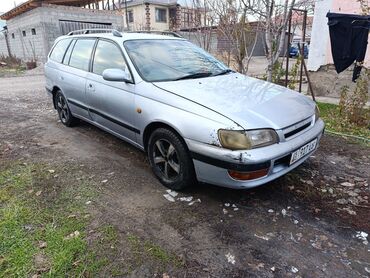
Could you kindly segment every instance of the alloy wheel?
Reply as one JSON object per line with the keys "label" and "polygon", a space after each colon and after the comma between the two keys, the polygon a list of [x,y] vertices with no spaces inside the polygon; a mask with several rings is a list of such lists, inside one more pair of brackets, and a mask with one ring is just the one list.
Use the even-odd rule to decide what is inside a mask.
{"label": "alloy wheel", "polygon": [[68,121],[69,117],[69,112],[67,104],[64,98],[60,93],[57,98],[57,108],[60,118],[63,123],[66,123]]}
{"label": "alloy wheel", "polygon": [[153,150],[153,160],[154,164],[160,171],[164,178],[170,181],[176,180],[180,173],[180,168],[181,168],[178,155],[176,150],[174,146],[168,141],[164,139],[160,139],[155,142]]}

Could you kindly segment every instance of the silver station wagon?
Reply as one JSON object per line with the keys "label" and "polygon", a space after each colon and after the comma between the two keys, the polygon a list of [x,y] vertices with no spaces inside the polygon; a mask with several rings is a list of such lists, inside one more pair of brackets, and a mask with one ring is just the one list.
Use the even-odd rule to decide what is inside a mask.
{"label": "silver station wagon", "polygon": [[147,153],[153,172],[163,185],[175,190],[180,190],[199,181],[232,188],[249,188],[264,184],[285,174],[304,162],[317,148],[324,129],[324,122],[320,119],[317,106],[308,98],[286,88],[236,73],[206,52],[181,37],[146,33],[121,33],[115,30],[93,30],[76,31],[57,39],[45,64],[46,86],[62,123],[67,126],[73,126],[80,118],[136,146]]}

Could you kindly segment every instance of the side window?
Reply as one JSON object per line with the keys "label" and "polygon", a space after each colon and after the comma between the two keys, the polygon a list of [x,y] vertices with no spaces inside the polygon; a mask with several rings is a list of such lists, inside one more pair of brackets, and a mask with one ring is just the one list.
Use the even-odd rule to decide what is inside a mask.
{"label": "side window", "polygon": [[69,65],[76,68],[83,70],[88,71],[91,54],[95,43],[95,39],[79,39],[75,44],[70,58]]}
{"label": "side window", "polygon": [[53,49],[49,57],[52,60],[61,63],[63,59],[65,53],[71,41],[71,39],[63,39],[58,42]]}
{"label": "side window", "polygon": [[68,49],[65,55],[63,60],[63,64],[68,65],[69,63],[72,51],[76,42],[76,40],[73,40]]}
{"label": "side window", "polygon": [[125,61],[119,48],[113,43],[102,40],[100,40],[97,45],[94,58],[93,65],[93,73],[101,75],[105,69],[111,69],[113,68],[124,69],[126,65]]}

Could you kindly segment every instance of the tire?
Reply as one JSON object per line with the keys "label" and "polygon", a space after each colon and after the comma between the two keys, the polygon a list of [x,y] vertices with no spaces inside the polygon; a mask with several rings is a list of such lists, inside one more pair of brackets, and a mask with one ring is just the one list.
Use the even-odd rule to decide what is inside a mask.
{"label": "tire", "polygon": [[159,128],[152,133],[149,139],[147,151],[148,151],[148,157],[154,174],[163,185],[173,190],[181,190],[196,184],[195,173],[193,163],[185,144],[177,134],[170,130],[165,128]]}
{"label": "tire", "polygon": [[60,90],[59,90],[55,93],[54,100],[56,109],[60,120],[65,126],[70,127],[74,126],[78,123],[78,119],[73,116],[70,110],[67,102],[64,96]]}

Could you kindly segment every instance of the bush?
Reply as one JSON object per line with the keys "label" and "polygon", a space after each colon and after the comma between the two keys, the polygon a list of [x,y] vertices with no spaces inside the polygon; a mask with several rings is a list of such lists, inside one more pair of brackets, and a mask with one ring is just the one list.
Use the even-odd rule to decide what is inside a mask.
{"label": "bush", "polygon": [[358,126],[365,126],[370,124],[369,116],[369,111],[366,107],[366,104],[369,98],[369,91],[368,93],[370,82],[370,70],[364,69],[361,75],[357,80],[355,90],[351,93],[348,86],[342,87],[341,91],[339,107],[341,116],[345,122],[349,122]]}
{"label": "bush", "polygon": [[20,67],[22,63],[21,59],[16,57],[17,56],[10,56],[0,55],[0,62],[2,62],[6,63],[8,67]]}

